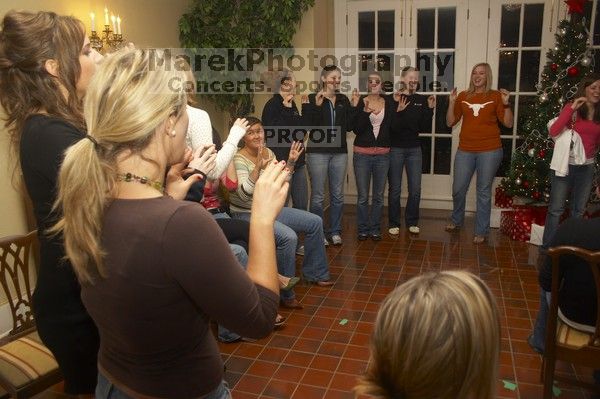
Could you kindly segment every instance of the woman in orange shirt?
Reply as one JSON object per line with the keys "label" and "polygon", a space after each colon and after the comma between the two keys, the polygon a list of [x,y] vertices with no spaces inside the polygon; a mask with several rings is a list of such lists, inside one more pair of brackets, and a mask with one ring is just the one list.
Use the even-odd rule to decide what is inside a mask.
{"label": "woman in orange shirt", "polygon": [[473,175],[477,171],[477,180],[476,187],[477,193],[476,214],[474,244],[484,243],[489,231],[491,207],[491,190],[494,177],[503,157],[503,151],[500,139],[500,133],[498,122],[509,128],[513,127],[513,115],[509,102],[509,92],[503,89],[498,90],[492,90],[492,73],[490,65],[486,63],[479,63],[474,66],[471,73],[471,78],[468,90],[462,92],[457,95],[456,87],[451,93],[446,118],[447,126],[452,127],[462,119],[462,125],[460,133],[459,147],[455,156],[453,182],[453,210],[450,223],[446,227],[446,231],[455,231],[461,227],[464,221],[466,195]]}

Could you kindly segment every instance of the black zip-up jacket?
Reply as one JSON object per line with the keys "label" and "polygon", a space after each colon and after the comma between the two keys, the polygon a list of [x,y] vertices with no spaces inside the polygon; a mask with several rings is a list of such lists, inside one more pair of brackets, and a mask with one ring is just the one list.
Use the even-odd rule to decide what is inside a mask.
{"label": "black zip-up jacket", "polygon": [[[291,145],[293,140],[304,140],[306,132],[302,132],[297,130],[291,131],[293,129],[277,130],[274,132],[268,131],[270,127],[294,128],[307,126],[310,122],[309,118],[305,115],[310,111],[307,111],[307,104],[302,104],[302,117],[299,113],[296,104],[292,100],[292,105],[290,108],[283,106],[283,97],[279,94],[275,94],[264,106],[262,114],[262,121],[265,128],[266,140],[266,144],[274,153],[277,159],[287,161]],[[296,168],[305,164],[305,152],[302,152],[296,163]]]}
{"label": "black zip-up jacket", "polygon": [[393,104],[393,116],[391,122],[391,132],[390,137],[391,147],[409,148],[416,147],[420,147],[419,132],[430,132],[433,113],[433,109],[429,108],[426,95],[416,94],[405,96],[409,104],[403,111],[397,112],[398,102],[393,100],[393,95],[388,95],[389,99]]}
{"label": "black zip-up jacket", "polygon": [[364,111],[364,96],[361,97],[357,106],[352,125],[353,130],[356,135],[354,143],[355,146],[364,147],[390,147],[390,136],[391,122],[395,112],[393,100],[390,100],[389,97],[381,95],[385,102],[384,105],[385,113],[377,138],[375,138],[372,124],[370,118],[371,113]]}
{"label": "black zip-up jacket", "polygon": [[[564,316],[577,323],[595,326],[597,310],[596,290],[593,275],[588,264],[578,257],[565,256],[561,258],[559,272],[561,283],[559,289],[559,307]],[[600,219],[589,219],[591,220],[575,219],[569,219],[560,225],[552,241],[550,246],[569,245],[579,247],[594,251],[600,250]],[[550,292],[552,281],[552,267],[551,260],[549,256],[539,272],[539,283],[544,290]]]}
{"label": "black zip-up jacket", "polygon": [[[324,135],[322,131],[311,130],[309,137],[309,142],[307,148],[307,153],[347,153],[346,133],[352,130],[351,123],[356,108],[352,107],[347,95],[336,93],[336,102],[335,106],[325,97],[321,106],[317,106],[315,100],[316,94],[309,94],[309,102],[308,107],[306,107],[311,127],[319,126],[325,128],[338,127],[336,133],[329,131]],[[334,119],[332,124],[332,107],[334,110]],[[305,109],[303,106],[303,113]]]}

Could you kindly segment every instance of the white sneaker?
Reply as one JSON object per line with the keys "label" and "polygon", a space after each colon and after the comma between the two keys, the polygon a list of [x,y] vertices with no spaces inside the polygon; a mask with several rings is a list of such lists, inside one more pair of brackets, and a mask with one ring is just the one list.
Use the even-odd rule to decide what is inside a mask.
{"label": "white sneaker", "polygon": [[409,232],[413,234],[419,234],[420,232],[420,228],[417,226],[410,226],[409,228]]}
{"label": "white sneaker", "polygon": [[324,239],[324,246],[327,247],[330,245],[329,242],[325,237]]}
{"label": "white sneaker", "polygon": [[303,256],[305,255],[305,249],[303,244],[302,246],[298,247],[296,251],[296,255]]}
{"label": "white sneaker", "polygon": [[393,235],[398,235],[400,231],[400,228],[398,227],[393,227],[388,229],[388,232]]}
{"label": "white sneaker", "polygon": [[331,238],[332,244],[336,246],[342,245],[342,240],[341,236],[336,234],[337,235],[332,235]]}

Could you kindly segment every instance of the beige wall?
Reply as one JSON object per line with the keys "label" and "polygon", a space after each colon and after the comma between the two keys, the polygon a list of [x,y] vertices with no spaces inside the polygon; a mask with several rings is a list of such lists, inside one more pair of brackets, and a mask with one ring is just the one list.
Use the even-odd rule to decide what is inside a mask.
{"label": "beige wall", "polygon": [[[111,12],[120,14],[122,21],[122,28],[125,39],[143,47],[178,47],[178,21],[181,14],[187,11],[190,0],[28,0],[10,1],[0,1],[0,16],[12,9],[39,10],[50,10],[62,14],[73,15],[83,21],[89,29],[90,22],[89,13],[93,11],[96,15],[96,25],[103,23],[103,10],[105,3]],[[0,197],[0,236],[27,232],[26,214],[22,198],[12,186],[10,181],[11,171],[8,164],[8,147],[7,132],[0,126],[0,186],[2,190]],[[333,0],[316,0],[316,5],[305,13],[292,42],[296,48],[325,48],[334,46],[333,35]],[[228,131],[228,121],[224,113],[217,111],[211,104],[201,101],[201,106],[210,114],[214,127],[226,138]],[[270,96],[261,95],[255,98],[255,115],[261,116],[263,107]],[[310,76],[311,72],[304,72],[308,75],[298,74],[299,79],[313,80],[316,76]]]}
{"label": "beige wall", "polygon": [[[73,15],[83,21],[89,29],[90,20],[89,13],[95,11],[97,24],[103,23],[103,10],[105,3],[110,11],[120,14],[122,21],[122,29],[125,39],[143,47],[149,46],[162,47],[178,47],[178,21],[180,17],[188,8],[189,0],[44,0],[1,0],[0,5],[0,17],[12,9],[33,10],[47,10],[56,12],[60,14]],[[8,144],[7,133],[4,128],[0,126],[0,185],[1,189],[0,202],[0,236],[22,233],[27,230],[26,218],[22,198],[11,185],[10,178],[12,171],[7,161],[8,153]]]}

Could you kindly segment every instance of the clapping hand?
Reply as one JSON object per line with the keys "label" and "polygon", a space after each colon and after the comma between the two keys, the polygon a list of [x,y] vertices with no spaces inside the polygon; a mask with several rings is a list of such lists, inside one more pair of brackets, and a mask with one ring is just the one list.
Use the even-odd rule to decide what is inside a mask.
{"label": "clapping hand", "polygon": [[430,95],[427,99],[429,108],[432,109],[434,109],[436,105],[436,97],[434,95]]}
{"label": "clapping hand", "polygon": [[360,100],[360,95],[358,89],[354,88],[356,89],[353,89],[351,97],[351,105],[355,108],[358,104]]}
{"label": "clapping hand", "polygon": [[[171,166],[167,173],[165,185],[165,193],[175,199],[183,200],[191,187],[196,182],[201,180],[205,177],[198,173],[193,172],[197,169],[203,173],[208,173],[203,170],[197,168],[203,168],[208,171],[213,170],[216,156],[216,151],[214,154],[210,151],[206,151],[202,158],[192,164],[194,156],[190,147],[188,147],[185,152],[182,161]],[[193,173],[184,180],[183,176],[189,173]],[[204,146],[199,149],[204,149]],[[214,150],[214,145],[210,145],[212,146]]]}
{"label": "clapping hand", "polygon": [[578,109],[587,102],[585,95],[574,100],[571,106],[573,110],[577,110]]}
{"label": "clapping hand", "polygon": [[499,89],[499,91],[501,94],[501,98],[504,105],[508,105],[509,104],[509,100],[510,92],[505,89]]}
{"label": "clapping hand", "polygon": [[450,93],[449,97],[449,101],[454,102],[457,98],[457,88],[454,88]]}
{"label": "clapping hand", "polygon": [[283,161],[279,162],[273,161],[265,165],[265,169],[256,182],[253,197],[251,213],[253,222],[255,220],[272,225],[282,208],[287,197],[289,185],[288,181],[290,174]]}
{"label": "clapping hand", "polygon": [[322,90],[318,92],[315,97],[315,103],[317,106],[321,106],[323,103],[325,96],[325,92]]}
{"label": "clapping hand", "polygon": [[400,112],[406,109],[406,108],[410,103],[411,102],[407,102],[407,98],[405,96],[401,95],[398,97],[400,97],[398,101],[398,106],[396,111],[399,112]]}
{"label": "clapping hand", "polygon": [[297,160],[303,151],[304,149],[303,145],[301,141],[294,141],[290,149],[288,157],[288,162],[293,162],[297,161]]}

